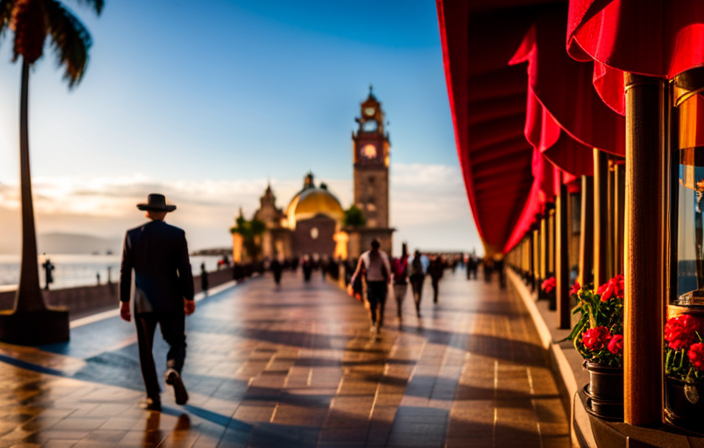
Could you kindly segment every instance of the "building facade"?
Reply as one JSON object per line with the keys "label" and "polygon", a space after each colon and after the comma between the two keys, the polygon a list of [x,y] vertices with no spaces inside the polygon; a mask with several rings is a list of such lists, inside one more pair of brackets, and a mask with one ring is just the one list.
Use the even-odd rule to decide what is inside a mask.
{"label": "building facade", "polygon": [[[345,211],[337,198],[324,183],[316,185],[313,174],[309,173],[305,176],[302,189],[291,199],[285,210],[276,205],[276,197],[270,185],[266,189],[260,200],[260,206],[252,217],[265,223],[265,230],[261,238],[262,254],[264,258],[283,258],[308,256],[343,258],[356,257],[369,248],[371,241],[376,238],[380,241],[382,249],[391,254],[393,229],[389,226],[389,177],[390,145],[388,132],[385,132],[384,113],[380,103],[373,94],[370,87],[370,92],[366,100],[360,104],[360,117],[356,118],[358,129],[352,133],[353,155],[354,205],[361,210],[364,218],[364,226],[345,226]],[[242,259],[241,239],[235,234],[233,241],[233,253],[237,262]]]}

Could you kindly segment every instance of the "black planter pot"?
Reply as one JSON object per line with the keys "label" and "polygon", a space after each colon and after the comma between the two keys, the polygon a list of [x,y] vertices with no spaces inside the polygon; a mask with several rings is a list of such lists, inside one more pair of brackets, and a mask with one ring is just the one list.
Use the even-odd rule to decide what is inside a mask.
{"label": "black planter pot", "polygon": [[602,365],[590,362],[587,362],[586,365],[590,375],[589,394],[595,399],[610,401],[618,401],[623,402],[623,368],[616,368]]}
{"label": "black planter pot", "polygon": [[686,384],[685,382],[672,378],[666,377],[665,388],[665,413],[666,417],[669,422],[687,429],[701,433],[704,433],[704,384]]}
{"label": "black planter pot", "polygon": [[619,420],[623,418],[623,369],[605,366],[587,361],[586,366],[590,376],[590,383],[582,390],[589,399],[587,401],[589,413],[597,417],[612,420]]}

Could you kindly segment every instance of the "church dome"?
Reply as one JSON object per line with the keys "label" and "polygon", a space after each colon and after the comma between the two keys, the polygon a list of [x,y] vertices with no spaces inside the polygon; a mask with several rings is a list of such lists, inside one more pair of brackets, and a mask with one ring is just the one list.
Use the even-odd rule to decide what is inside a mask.
{"label": "church dome", "polygon": [[323,186],[319,187],[314,186],[311,175],[310,181],[306,182],[304,189],[295,196],[291,201],[286,210],[287,222],[289,228],[294,229],[297,221],[308,219],[312,218],[320,214],[328,216],[336,221],[341,221],[344,215],[344,211],[338,199]]}

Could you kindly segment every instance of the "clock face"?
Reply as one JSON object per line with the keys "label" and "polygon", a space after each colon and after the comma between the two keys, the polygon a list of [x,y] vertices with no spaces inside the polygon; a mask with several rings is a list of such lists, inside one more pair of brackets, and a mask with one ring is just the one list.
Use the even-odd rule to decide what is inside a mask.
{"label": "clock face", "polygon": [[369,120],[363,123],[363,130],[366,132],[372,132],[377,130],[378,126],[376,120]]}
{"label": "clock face", "polygon": [[373,159],[377,157],[377,151],[376,147],[372,144],[367,144],[361,148],[361,156],[366,159]]}
{"label": "clock face", "polygon": [[364,109],[364,114],[367,116],[373,116],[375,113],[375,108],[373,107],[368,107]]}

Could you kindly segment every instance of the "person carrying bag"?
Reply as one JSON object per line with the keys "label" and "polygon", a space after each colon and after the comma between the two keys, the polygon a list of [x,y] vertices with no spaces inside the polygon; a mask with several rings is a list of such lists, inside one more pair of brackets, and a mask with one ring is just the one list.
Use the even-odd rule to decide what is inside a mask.
{"label": "person carrying bag", "polygon": [[380,250],[380,244],[378,240],[374,239],[371,243],[371,249],[360,256],[356,270],[352,277],[351,284],[353,285],[361,276],[364,271],[367,288],[367,302],[369,306],[371,325],[370,331],[376,333],[383,325],[384,311],[388,290],[388,286],[391,276],[391,270],[388,258],[385,252]]}

